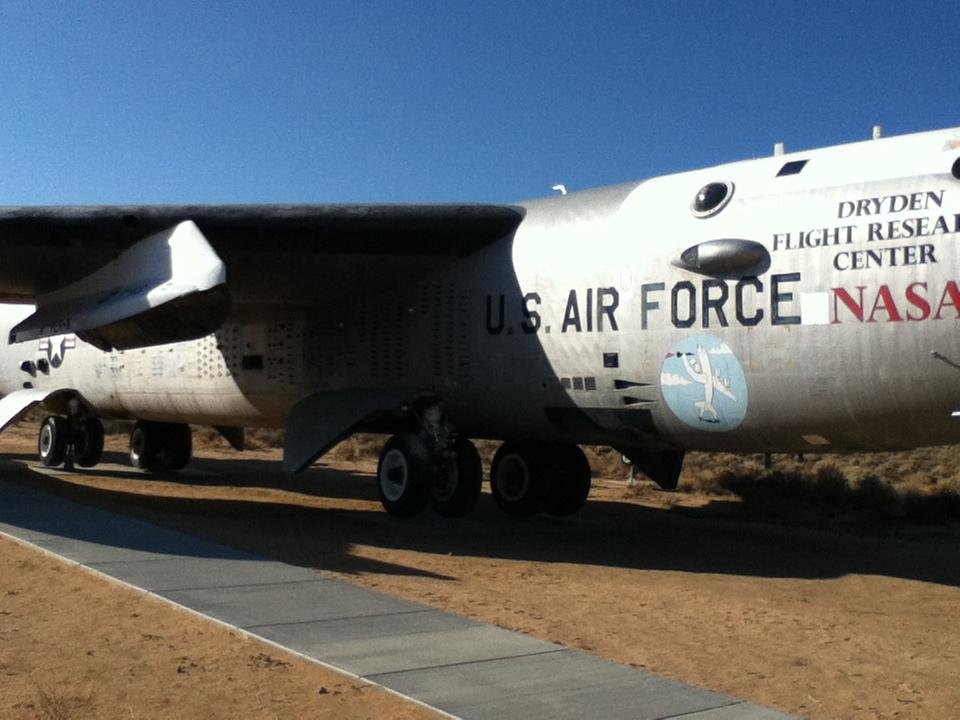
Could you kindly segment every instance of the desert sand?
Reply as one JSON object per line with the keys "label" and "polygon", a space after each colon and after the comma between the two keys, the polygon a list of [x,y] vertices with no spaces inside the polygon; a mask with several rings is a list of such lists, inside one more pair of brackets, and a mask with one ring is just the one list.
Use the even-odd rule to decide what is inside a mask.
{"label": "desert sand", "polygon": [[[745,511],[738,499],[698,493],[663,493],[647,483],[629,489],[622,476],[597,479],[587,507],[575,518],[520,521],[500,515],[486,492],[472,517],[454,522],[428,513],[407,522],[390,518],[379,508],[371,459],[330,460],[295,478],[282,475],[273,449],[243,453],[207,446],[187,474],[153,477],[122,467],[122,439],[112,439],[106,466],[87,472],[43,474],[33,470],[33,431],[25,428],[0,438],[4,477],[190,532],[383,591],[809,718],[949,718],[960,708],[960,531],[954,526],[835,524],[765,518]],[[28,717],[44,717],[35,708],[52,686],[62,697],[91,698],[92,714],[69,717],[106,717],[97,708],[124,708],[125,717],[211,717],[207,710],[240,701],[238,687],[247,693],[246,716],[302,715],[308,707],[340,717],[383,716],[382,702],[399,702],[355,681],[317,676],[320,669],[195,618],[173,619],[169,607],[144,612],[143,598],[93,578],[95,600],[79,603],[41,575],[18,588],[18,622],[0,612],[0,673],[11,673],[10,636],[25,616],[36,617],[53,639],[69,638],[69,654],[58,659],[34,659],[34,644],[21,645],[13,665],[18,689],[15,703],[2,691],[3,706]],[[5,542],[0,548],[4,585],[17,563],[40,564],[46,560]],[[151,677],[186,662],[187,673],[171,673],[180,687]],[[139,668],[144,682],[133,683],[124,675]],[[239,706],[230,705],[221,716],[238,716]],[[127,694],[132,685],[147,685],[137,696]],[[414,718],[423,709],[399,705]],[[318,686],[340,691],[318,697]],[[71,575],[69,587],[87,585]]]}

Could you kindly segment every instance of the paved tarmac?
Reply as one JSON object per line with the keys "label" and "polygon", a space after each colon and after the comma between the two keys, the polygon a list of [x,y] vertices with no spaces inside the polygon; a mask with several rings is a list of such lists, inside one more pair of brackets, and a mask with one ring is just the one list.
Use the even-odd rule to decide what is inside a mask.
{"label": "paved tarmac", "polygon": [[326,577],[313,570],[269,560],[102,509],[81,504],[16,483],[0,480],[0,532],[307,657],[387,688],[447,714],[469,720],[595,718],[642,720],[775,720],[788,716],[723,695],[680,683],[580,652]]}

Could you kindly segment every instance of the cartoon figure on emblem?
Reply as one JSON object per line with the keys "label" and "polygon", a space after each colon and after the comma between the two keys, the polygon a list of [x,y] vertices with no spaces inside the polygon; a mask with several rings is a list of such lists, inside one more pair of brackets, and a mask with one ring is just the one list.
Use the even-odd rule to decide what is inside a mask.
{"label": "cartoon figure on emblem", "polygon": [[731,347],[715,336],[704,334],[679,339],[664,357],[660,375],[660,389],[664,401],[677,418],[690,427],[707,432],[726,432],[737,428],[743,421],[746,414],[749,394],[744,372]]}
{"label": "cartoon figure on emblem", "polygon": [[[694,382],[704,385],[704,400],[693,403],[699,412],[698,417],[701,421],[714,423],[719,422],[719,416],[713,402],[715,390],[736,403],[736,398],[729,388],[730,383],[713,370],[708,351],[698,343],[696,353],[682,353],[683,366],[687,374]],[[713,416],[708,418],[704,417],[708,413]]]}

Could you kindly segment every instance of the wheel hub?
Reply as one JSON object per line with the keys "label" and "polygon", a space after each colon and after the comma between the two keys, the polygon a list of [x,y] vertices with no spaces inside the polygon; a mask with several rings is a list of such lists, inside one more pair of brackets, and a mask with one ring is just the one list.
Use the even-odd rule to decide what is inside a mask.
{"label": "wheel hub", "polygon": [[40,436],[40,452],[43,457],[49,454],[53,443],[53,434],[49,426],[45,424],[41,429]]}
{"label": "wheel hub", "polygon": [[529,468],[524,460],[518,455],[512,454],[506,456],[501,460],[499,470],[499,487],[501,496],[507,501],[516,502],[520,500],[529,492],[530,482]]}
{"label": "wheel hub", "polygon": [[458,467],[455,459],[444,463],[436,473],[433,486],[433,495],[435,500],[442,502],[449,500],[455,495],[459,480]]}

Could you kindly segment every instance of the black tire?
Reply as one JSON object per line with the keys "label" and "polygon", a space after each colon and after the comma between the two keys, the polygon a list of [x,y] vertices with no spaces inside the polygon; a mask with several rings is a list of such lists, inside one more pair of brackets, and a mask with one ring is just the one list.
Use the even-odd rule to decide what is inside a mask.
{"label": "black tire", "polygon": [[69,432],[69,424],[66,418],[58,416],[48,416],[42,421],[38,435],[38,453],[42,464],[47,467],[55,467],[61,465],[65,462],[68,448]]}
{"label": "black tire", "polygon": [[551,449],[549,456],[550,472],[548,482],[543,499],[542,509],[547,514],[560,517],[570,515],[581,509],[587,500],[591,485],[591,471],[588,460],[580,448],[575,445],[558,445]]}
{"label": "black tire", "polygon": [[540,509],[543,495],[547,484],[549,467],[545,460],[542,446],[536,443],[520,443],[506,442],[498,450],[492,462],[490,480],[493,497],[500,509],[507,514],[517,517],[526,517],[536,514]]}
{"label": "black tire", "polygon": [[190,462],[192,455],[192,432],[189,424],[169,424],[163,426],[163,443],[160,452],[162,468],[173,470],[181,470]]}
{"label": "black tire", "polygon": [[151,471],[160,469],[160,450],[162,442],[162,427],[157,423],[137,421],[131,431],[129,445],[129,459],[131,466],[140,469]]}
{"label": "black tire", "polygon": [[465,516],[473,510],[480,496],[482,484],[482,465],[480,456],[474,445],[466,438],[458,437],[453,446],[455,457],[448,461],[447,466],[434,478],[431,488],[431,501],[436,512],[442,516],[454,518]]}
{"label": "black tire", "polygon": [[388,513],[394,516],[406,518],[415,516],[423,510],[429,501],[433,475],[433,466],[430,452],[425,442],[413,433],[401,433],[391,438],[384,447],[379,460],[377,473],[378,489],[381,502]]}
{"label": "black tire", "polygon": [[87,417],[80,420],[73,440],[74,460],[79,467],[92,467],[98,464],[102,457],[104,442],[104,429],[100,419],[93,417]]}

